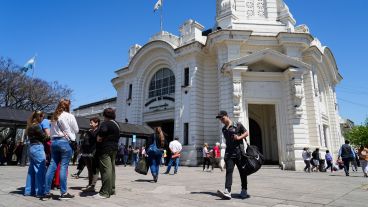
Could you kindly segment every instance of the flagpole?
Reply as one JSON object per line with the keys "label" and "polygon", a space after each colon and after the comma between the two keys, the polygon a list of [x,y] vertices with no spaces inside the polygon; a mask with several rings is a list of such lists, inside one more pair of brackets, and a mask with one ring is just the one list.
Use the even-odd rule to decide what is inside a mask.
{"label": "flagpole", "polygon": [[160,10],[160,28],[161,34],[163,31],[163,7],[164,3],[162,2],[165,0],[162,0]]}

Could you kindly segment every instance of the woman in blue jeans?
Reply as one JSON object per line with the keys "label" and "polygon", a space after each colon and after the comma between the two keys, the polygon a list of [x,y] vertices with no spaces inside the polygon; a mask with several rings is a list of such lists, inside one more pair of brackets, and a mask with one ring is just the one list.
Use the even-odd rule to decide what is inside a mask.
{"label": "woman in blue jeans", "polygon": [[60,186],[61,194],[60,199],[65,200],[70,199],[75,196],[67,193],[67,171],[69,163],[73,153],[73,151],[69,143],[76,140],[76,133],[78,133],[79,129],[74,115],[70,114],[70,100],[63,99],[59,103],[53,115],[51,123],[51,162],[46,174],[45,195],[42,200],[47,200],[53,197],[51,193],[50,193],[52,181],[54,177],[56,169],[58,164],[60,164]]}
{"label": "woman in blue jeans", "polygon": [[40,125],[43,119],[43,113],[40,111],[34,111],[28,121],[27,126],[26,133],[30,142],[28,154],[30,163],[27,175],[26,184],[24,192],[24,196],[33,196],[40,197],[44,196],[45,179],[46,167],[46,160],[44,148],[43,143],[47,139],[47,135],[43,131]]}
{"label": "woman in blue jeans", "polygon": [[151,135],[146,144],[147,147],[146,150],[148,156],[148,160],[151,172],[154,182],[157,182],[158,179],[159,169],[160,164],[163,151],[165,147],[165,138],[163,133],[161,127],[157,127],[154,129],[155,133]]}

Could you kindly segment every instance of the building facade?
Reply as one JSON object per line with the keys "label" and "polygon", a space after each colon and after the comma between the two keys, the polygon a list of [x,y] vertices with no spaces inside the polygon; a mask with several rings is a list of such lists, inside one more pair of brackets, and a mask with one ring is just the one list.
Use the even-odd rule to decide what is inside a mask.
{"label": "building facade", "polygon": [[197,165],[201,160],[201,147],[205,143],[212,145],[217,142],[222,142],[221,125],[215,117],[219,110],[226,110],[232,119],[243,123],[250,132],[248,140],[250,144],[258,146],[263,153],[268,163],[279,164],[290,170],[301,170],[304,165],[301,154],[304,147],[320,148],[322,152],[328,149],[337,155],[337,151],[343,140],[340,129],[335,87],[342,79],[331,50],[310,34],[307,25],[295,26],[295,21],[283,0],[217,0],[216,22],[213,30],[203,31],[204,27],[194,20],[188,20],[180,28],[180,37],[166,32],[161,32],[153,36],[145,46],[133,45],[129,51],[129,63],[127,67],[117,70],[116,75],[112,82],[117,91],[117,114],[119,121],[127,120],[136,124],[146,124],[152,127],[162,126],[169,139],[177,135],[183,144],[182,165]]}

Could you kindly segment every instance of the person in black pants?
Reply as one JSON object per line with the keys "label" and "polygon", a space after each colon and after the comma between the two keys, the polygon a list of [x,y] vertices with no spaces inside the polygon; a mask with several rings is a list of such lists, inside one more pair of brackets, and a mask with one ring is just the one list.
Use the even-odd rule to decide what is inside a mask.
{"label": "person in black pants", "polygon": [[81,140],[81,155],[88,170],[88,184],[85,189],[81,189],[85,192],[95,192],[95,183],[93,178],[96,176],[97,170],[97,165],[95,157],[96,147],[96,142],[97,138],[96,136],[100,122],[99,118],[95,117],[90,119],[90,125],[91,129],[87,131],[84,135]]}
{"label": "person in black pants", "polygon": [[222,130],[223,135],[226,141],[225,161],[226,167],[226,172],[225,191],[218,191],[218,195],[223,199],[227,199],[227,200],[231,199],[231,193],[232,179],[233,171],[236,164],[239,171],[240,176],[241,180],[241,185],[242,187],[240,195],[243,200],[250,197],[247,192],[247,176],[241,172],[241,163],[240,161],[242,154],[245,154],[244,145],[244,140],[249,134],[245,128],[240,122],[236,123],[231,120],[228,116],[227,111],[222,111],[215,117],[219,119],[224,126]]}
{"label": "person in black pants", "polygon": [[339,151],[339,159],[342,158],[342,160],[344,163],[344,169],[346,176],[349,176],[349,166],[351,161],[356,158],[355,152],[351,146],[348,144],[350,144],[349,140],[345,140],[345,144],[341,146],[340,150]]}

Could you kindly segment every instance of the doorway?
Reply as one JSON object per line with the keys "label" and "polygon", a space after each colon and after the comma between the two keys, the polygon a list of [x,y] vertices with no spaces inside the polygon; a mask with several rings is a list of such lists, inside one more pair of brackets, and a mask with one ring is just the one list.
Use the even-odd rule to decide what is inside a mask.
{"label": "doorway", "polygon": [[249,124],[250,140],[250,144],[257,146],[260,151],[265,157],[265,164],[270,164],[275,165],[279,164],[278,142],[277,129],[276,118],[275,105],[271,104],[248,104],[249,118]]}

